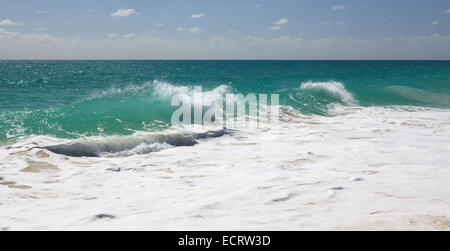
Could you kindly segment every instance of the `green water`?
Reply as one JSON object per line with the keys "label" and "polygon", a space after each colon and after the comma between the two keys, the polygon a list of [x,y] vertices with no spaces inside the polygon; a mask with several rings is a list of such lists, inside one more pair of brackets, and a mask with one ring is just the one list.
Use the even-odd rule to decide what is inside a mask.
{"label": "green water", "polygon": [[294,108],[305,114],[316,114],[327,116],[328,105],[334,103],[352,106],[418,106],[442,108],[450,108],[450,61],[0,61],[0,144],[16,140],[21,137],[33,135],[47,135],[65,138],[77,138],[81,136],[106,135],[128,135],[138,131],[160,130],[168,127],[172,112],[177,108],[170,105],[171,96],[174,92],[189,91],[189,87],[200,84],[205,91],[220,92],[216,87],[225,86],[228,93],[243,93],[280,94],[280,103]]}

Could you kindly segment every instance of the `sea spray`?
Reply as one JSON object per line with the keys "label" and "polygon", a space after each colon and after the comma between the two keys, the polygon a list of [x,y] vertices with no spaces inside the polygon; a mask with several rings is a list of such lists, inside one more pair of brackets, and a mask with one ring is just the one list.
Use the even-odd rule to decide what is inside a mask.
{"label": "sea spray", "polygon": [[302,83],[300,89],[305,90],[313,90],[322,91],[333,96],[337,98],[342,102],[349,104],[353,104],[357,102],[356,101],[353,97],[353,96],[350,92],[346,90],[344,84],[336,81],[318,82],[314,82],[310,81],[308,82]]}

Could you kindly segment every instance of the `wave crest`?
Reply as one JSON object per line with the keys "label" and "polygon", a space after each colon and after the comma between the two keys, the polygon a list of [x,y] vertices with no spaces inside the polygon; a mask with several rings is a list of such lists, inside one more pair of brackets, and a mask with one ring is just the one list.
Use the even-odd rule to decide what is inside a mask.
{"label": "wave crest", "polygon": [[308,82],[302,83],[300,89],[305,90],[317,90],[322,91],[337,98],[341,101],[348,104],[352,104],[356,103],[356,101],[353,97],[353,96],[350,92],[346,90],[344,84],[336,81],[320,82],[314,82],[310,81]]}
{"label": "wave crest", "polygon": [[[195,94],[194,88],[191,85],[190,87],[186,86],[176,86],[166,82],[157,81],[153,81],[152,84],[154,89],[153,90],[155,95],[162,98],[171,98],[176,95],[182,95],[183,98],[188,99],[192,99]],[[214,104],[216,100],[223,99],[229,92],[230,87],[226,85],[220,85],[212,90],[206,91],[202,91],[202,95],[201,99],[203,100],[203,105],[208,106]]]}
{"label": "wave crest", "polygon": [[[152,95],[161,98],[166,99],[171,98],[176,95],[186,95],[186,97],[192,97],[194,94],[194,85],[190,86],[180,86],[174,85],[164,81],[155,80],[139,85],[131,84],[124,86],[116,87],[118,86],[110,87],[109,89],[98,92],[80,101],[87,101],[96,99],[100,99],[106,97],[126,95],[130,95],[132,96],[143,93]],[[229,86],[225,85],[221,85],[211,90],[207,91],[203,91],[203,99],[207,101],[216,99],[216,97],[224,97],[229,91]]]}

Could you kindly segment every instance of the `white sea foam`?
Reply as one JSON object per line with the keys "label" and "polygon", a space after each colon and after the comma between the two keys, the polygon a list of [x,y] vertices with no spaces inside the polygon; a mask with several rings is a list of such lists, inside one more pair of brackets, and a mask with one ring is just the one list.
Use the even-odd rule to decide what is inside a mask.
{"label": "white sea foam", "polygon": [[141,85],[131,84],[130,84],[123,86],[114,86],[107,89],[106,90],[98,91],[80,100],[81,102],[83,101],[87,101],[105,98],[105,97],[109,97],[128,93],[137,93],[146,89],[153,85],[154,80],[151,82],[147,82]]}
{"label": "white sea foam", "polygon": [[[194,86],[176,86],[166,82],[153,81],[154,90],[155,94],[161,97],[166,98],[171,98],[176,95],[180,95],[187,99],[192,99],[195,93]],[[211,90],[207,91],[202,89],[202,95],[201,99],[204,106],[210,106],[214,104],[217,100],[224,99],[229,92],[230,87],[226,85],[221,85]]]}
{"label": "white sea foam", "polygon": [[302,83],[300,88],[304,90],[318,90],[323,91],[337,98],[343,102],[346,103],[352,104],[356,103],[355,99],[354,99],[352,94],[348,91],[346,89],[343,83],[338,82],[334,81],[322,82],[310,82],[312,81],[308,82]]}
{"label": "white sea foam", "polygon": [[125,149],[120,151],[114,152],[101,152],[98,157],[124,157],[136,155],[141,155],[160,151],[174,147],[174,146],[170,144],[165,142],[161,143],[155,142],[157,143],[142,143],[139,145],[131,149]]}
{"label": "white sea foam", "polygon": [[153,85],[155,94],[161,97],[168,98],[172,98],[174,95],[179,94],[187,94],[189,97],[193,90],[186,86],[175,86],[166,82],[156,81],[156,80],[152,82],[152,87]]}
{"label": "white sea foam", "polygon": [[[151,94],[158,97],[166,99],[170,99],[176,95],[186,95],[187,98],[191,98],[194,94],[194,84],[191,86],[180,86],[174,85],[168,82],[157,80],[153,80],[140,85],[134,84],[130,84],[123,86],[115,86],[95,93],[81,100],[83,101],[96,99],[100,99],[106,97],[119,95],[126,94],[137,94],[141,93],[146,90]],[[204,102],[209,103],[213,102],[218,97],[224,97],[229,91],[229,86],[225,85],[221,85],[210,91],[203,90],[203,96]]]}
{"label": "white sea foam", "polygon": [[[49,137],[35,137],[0,150],[0,196],[2,200],[0,210],[0,226],[14,230],[103,230],[140,230],[293,230],[386,229],[427,230],[448,229],[450,194],[448,183],[450,177],[450,110],[414,107],[377,107],[335,106],[337,116],[329,117],[303,115],[292,109],[283,109],[278,137],[262,141],[260,135],[273,133],[270,129],[236,132],[219,138],[199,139],[199,143],[191,147],[173,147],[149,154],[110,158],[82,158],[60,155],[35,147],[62,144],[62,140]],[[114,215],[114,219],[98,219],[93,217],[100,214]],[[139,151],[147,146],[139,144],[132,149]]]}
{"label": "white sea foam", "polygon": [[190,86],[178,86],[164,81],[155,80],[139,85],[132,84],[121,87],[113,87],[93,94],[81,100],[82,101],[88,101],[107,97],[123,95],[138,95],[143,93],[147,93],[149,99],[156,97],[169,101],[176,95],[180,95],[184,100],[188,100],[196,102],[203,102],[203,106],[208,107],[213,106],[217,100],[224,100],[226,95],[230,93],[230,87],[226,85],[221,85],[211,90],[202,90],[202,96],[197,99],[193,99],[195,92],[194,85]]}

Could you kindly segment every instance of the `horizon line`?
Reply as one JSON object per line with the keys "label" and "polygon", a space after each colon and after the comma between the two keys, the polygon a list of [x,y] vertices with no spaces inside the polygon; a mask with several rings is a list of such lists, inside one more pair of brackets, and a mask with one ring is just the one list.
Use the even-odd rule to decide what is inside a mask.
{"label": "horizon line", "polygon": [[69,58],[65,59],[56,59],[50,58],[40,59],[28,58],[26,59],[0,59],[0,61],[450,61],[450,59],[119,59],[121,58],[113,59],[104,59],[100,58],[96,59],[81,59],[83,58],[73,59]]}

